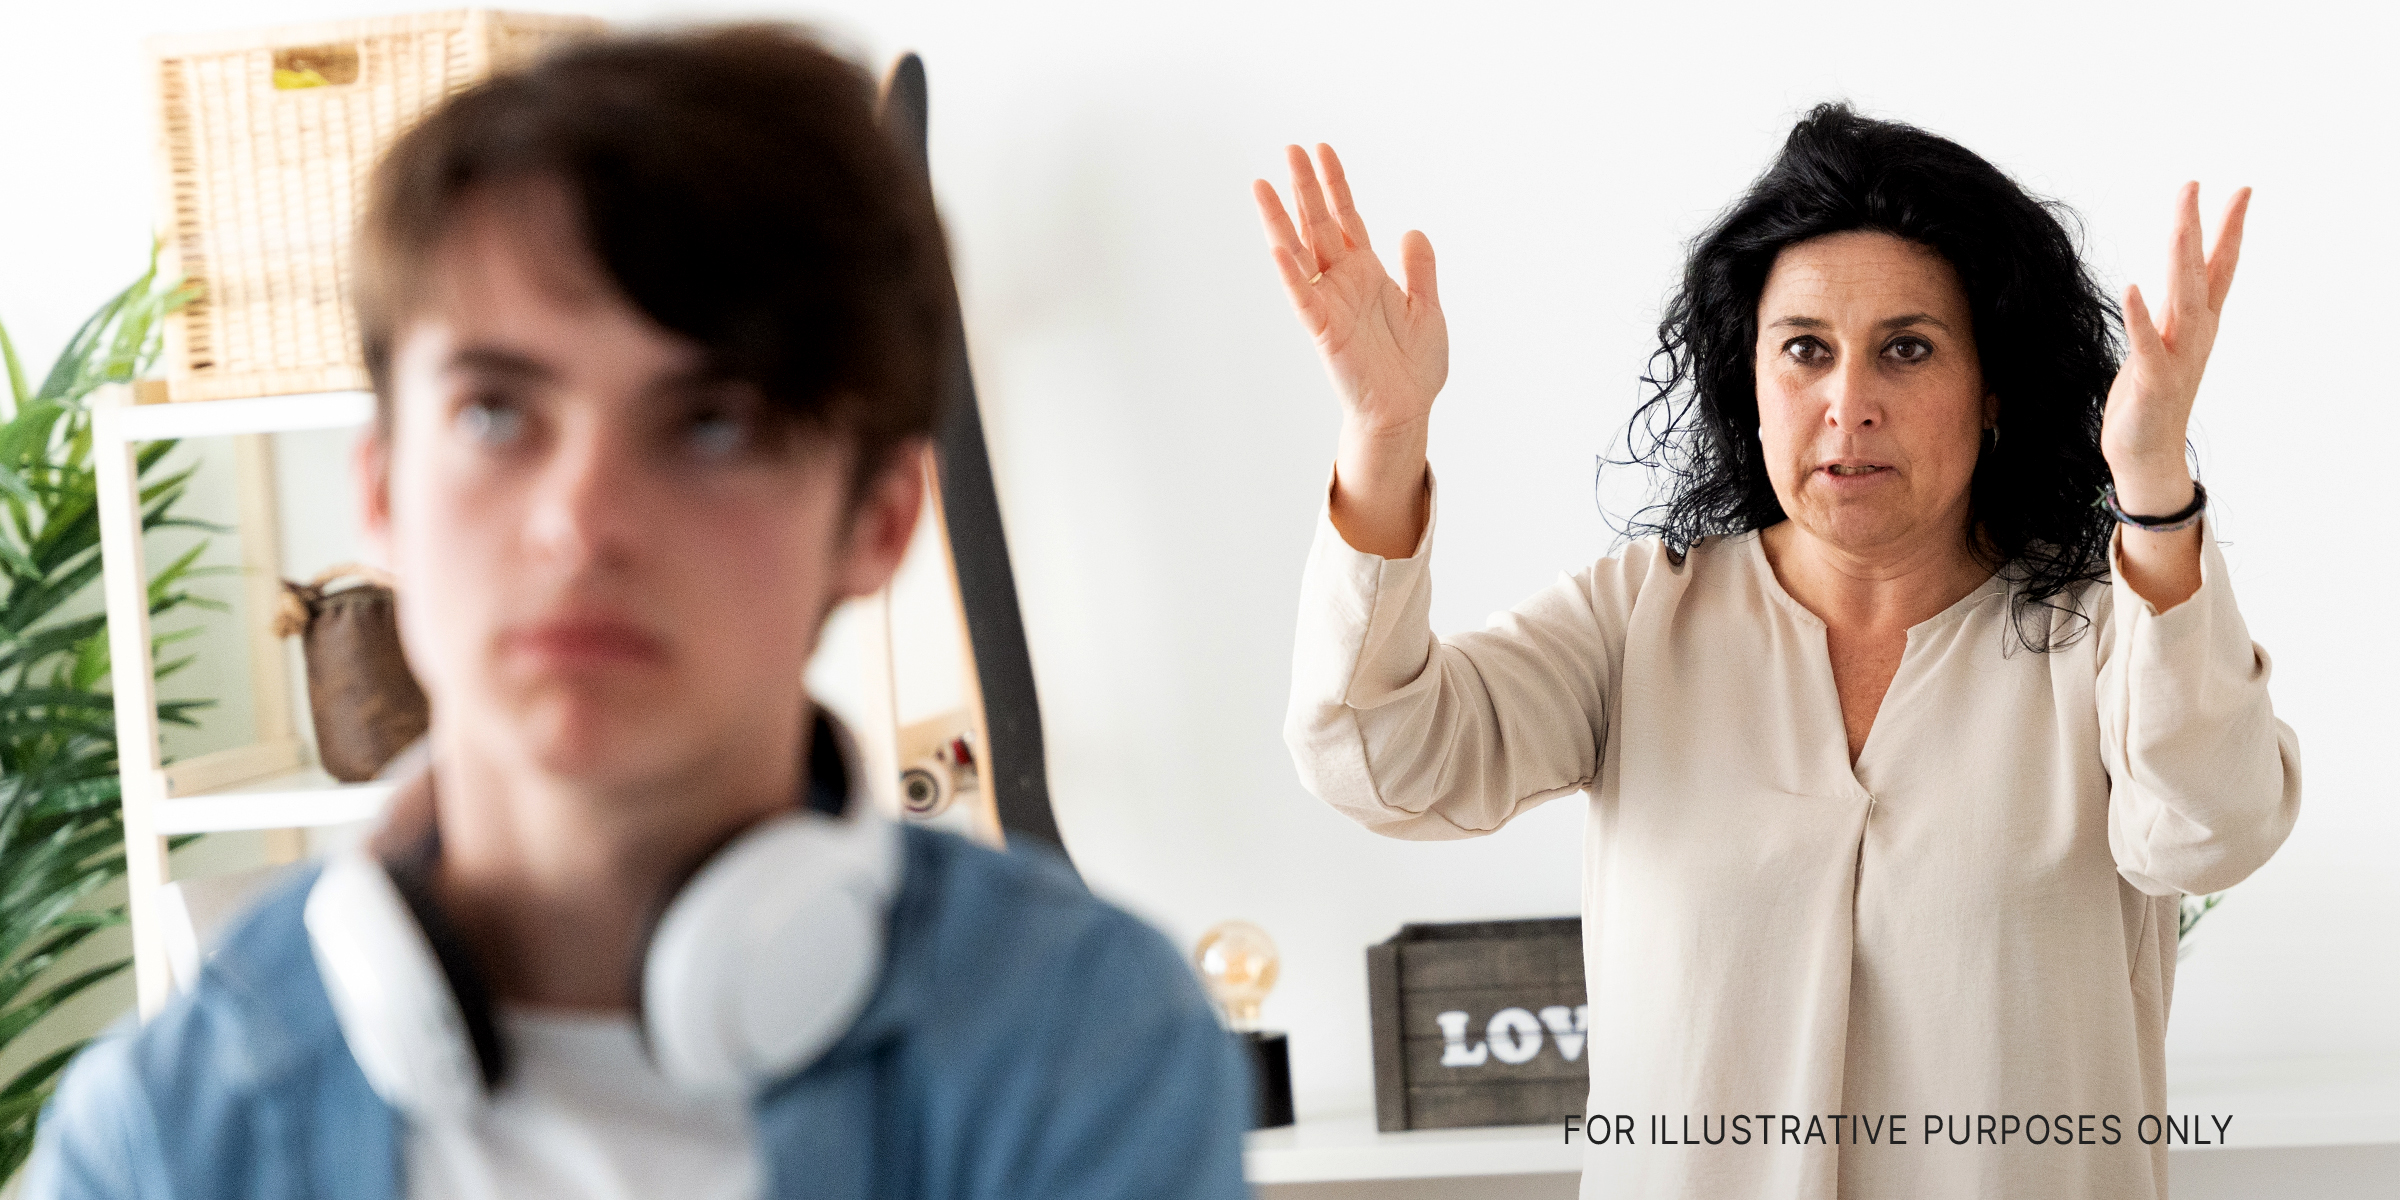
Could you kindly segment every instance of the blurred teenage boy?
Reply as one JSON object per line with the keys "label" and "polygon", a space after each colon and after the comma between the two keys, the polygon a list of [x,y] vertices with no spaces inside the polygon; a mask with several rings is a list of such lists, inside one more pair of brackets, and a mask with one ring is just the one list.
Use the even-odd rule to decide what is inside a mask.
{"label": "blurred teenage boy", "polygon": [[358,306],[380,410],[358,459],[366,526],[400,580],[403,642],[433,704],[429,768],[406,783],[371,843],[271,896],[225,939],[190,996],[86,1052],[47,1111],[29,1182],[31,1197],[1024,1197],[1239,1197],[1244,1069],[1178,955],[1154,932],[1090,896],[1058,866],[875,818],[838,731],[802,689],[803,672],[829,610],[890,578],[917,519],[952,295],[927,182],[876,124],[870,78],[793,31],[752,28],[596,42],[458,96],[403,138],[379,170],[360,240]]}

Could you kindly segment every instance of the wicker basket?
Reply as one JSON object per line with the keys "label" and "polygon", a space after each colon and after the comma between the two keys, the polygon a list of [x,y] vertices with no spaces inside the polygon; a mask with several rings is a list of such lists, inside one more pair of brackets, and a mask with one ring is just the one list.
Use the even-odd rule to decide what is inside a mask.
{"label": "wicker basket", "polygon": [[168,320],[166,350],[172,400],[182,401],[359,389],[367,386],[359,334],[349,302],[347,253],[369,171],[394,138],[438,101],[482,79],[529,60],[556,42],[600,31],[596,19],[465,10],[155,40],[147,44],[157,96],[169,267],[199,289],[199,297]]}

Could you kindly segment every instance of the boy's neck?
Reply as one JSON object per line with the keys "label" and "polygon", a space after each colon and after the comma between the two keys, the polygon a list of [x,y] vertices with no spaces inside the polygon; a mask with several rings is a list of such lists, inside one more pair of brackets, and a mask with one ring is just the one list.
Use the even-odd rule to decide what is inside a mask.
{"label": "boy's neck", "polygon": [[433,875],[436,900],[470,945],[496,999],[520,1005],[585,1010],[626,1010],[635,1004],[646,936],[667,903],[707,857],[750,825],[797,804],[809,728],[803,722],[787,748],[753,744],[750,754],[705,756],[694,768],[605,788],[565,778],[490,753],[466,739],[434,737],[432,807],[441,832],[441,855]]}

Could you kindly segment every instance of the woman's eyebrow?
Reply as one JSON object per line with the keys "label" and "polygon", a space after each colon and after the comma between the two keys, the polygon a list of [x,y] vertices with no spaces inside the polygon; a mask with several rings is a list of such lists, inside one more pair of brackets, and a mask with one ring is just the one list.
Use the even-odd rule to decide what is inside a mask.
{"label": "woman's eyebrow", "polygon": [[[1950,331],[1948,324],[1929,313],[1919,312],[1886,318],[1877,322],[1877,329],[1888,330],[1922,325]],[[1832,322],[1810,316],[1788,315],[1769,323],[1768,328],[1792,328],[1808,330],[1827,330],[1833,327]]]}
{"label": "woman's eyebrow", "polygon": [[1951,329],[1945,322],[1928,313],[1920,312],[1887,318],[1878,323],[1879,328],[1889,330],[1919,325],[1927,325],[1947,332]]}

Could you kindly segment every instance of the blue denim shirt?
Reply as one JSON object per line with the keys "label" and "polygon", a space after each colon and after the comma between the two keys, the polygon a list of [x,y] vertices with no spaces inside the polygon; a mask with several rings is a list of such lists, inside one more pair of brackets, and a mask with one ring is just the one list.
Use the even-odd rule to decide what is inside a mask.
{"label": "blue denim shirt", "polygon": [[[909,826],[883,976],[862,1017],[819,1061],[766,1089],[753,1106],[767,1197],[1077,1200],[1136,1196],[1200,1200],[1245,1198],[1241,1145],[1251,1102],[1246,1064],[1178,954],[1154,929],[1091,896],[1064,866],[1039,853],[996,853],[949,835]],[[226,936],[193,989],[144,1027],[117,1029],[81,1054],[45,1111],[27,1179],[29,1200],[298,1200],[303,1197],[401,1200],[404,1125],[370,1087],[341,1036],[301,921],[313,869],[275,891]]]}

